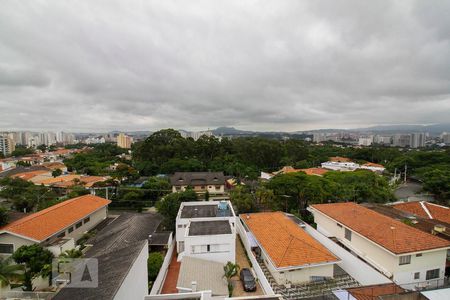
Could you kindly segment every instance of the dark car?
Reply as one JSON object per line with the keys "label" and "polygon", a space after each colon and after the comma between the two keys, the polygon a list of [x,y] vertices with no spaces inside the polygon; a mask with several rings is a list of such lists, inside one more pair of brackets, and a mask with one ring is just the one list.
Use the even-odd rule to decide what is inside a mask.
{"label": "dark car", "polygon": [[256,282],[255,278],[252,273],[248,268],[243,268],[240,272],[240,279],[243,285],[244,291],[249,292],[257,291],[256,290]]}

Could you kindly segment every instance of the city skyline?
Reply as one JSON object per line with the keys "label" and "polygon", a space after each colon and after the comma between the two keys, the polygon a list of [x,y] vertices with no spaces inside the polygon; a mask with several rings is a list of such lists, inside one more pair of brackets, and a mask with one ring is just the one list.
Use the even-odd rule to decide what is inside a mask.
{"label": "city skyline", "polygon": [[380,1],[361,4],[357,0],[339,3],[284,1],[254,2],[231,1],[215,3],[204,1],[185,3],[166,1],[140,2],[138,6],[118,0],[106,2],[96,1],[69,3],[34,2],[26,4],[14,1],[0,3],[0,129],[5,130],[22,130],[26,129],[78,131],[155,130],[162,128],[181,128],[191,130],[230,126],[248,130],[292,131],[325,128],[356,128],[379,124],[414,124],[447,122],[450,109],[450,72],[447,66],[450,60],[449,21],[445,13],[449,8],[449,2],[439,2],[432,6],[419,1]]}

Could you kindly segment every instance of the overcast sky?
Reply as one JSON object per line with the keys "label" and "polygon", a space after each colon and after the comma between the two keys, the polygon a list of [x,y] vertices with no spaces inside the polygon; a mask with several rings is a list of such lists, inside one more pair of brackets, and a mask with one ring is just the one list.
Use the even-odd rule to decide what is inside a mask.
{"label": "overcast sky", "polygon": [[0,129],[103,130],[152,130],[169,127],[195,130],[227,126],[256,130],[286,130],[290,131],[332,127],[347,128],[377,124],[433,123],[450,122],[450,1],[306,1],[244,1],[192,1],[144,0],[31,1],[1,0],[0,5]]}

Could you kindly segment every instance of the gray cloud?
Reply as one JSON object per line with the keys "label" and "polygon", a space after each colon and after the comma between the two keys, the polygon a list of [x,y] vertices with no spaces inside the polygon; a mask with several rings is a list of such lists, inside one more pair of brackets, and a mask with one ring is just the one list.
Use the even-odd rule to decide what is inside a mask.
{"label": "gray cloud", "polygon": [[4,1],[0,2],[0,129],[25,128],[87,130],[133,129],[150,130],[165,127],[196,129],[226,125],[248,129],[295,130],[329,127],[349,127],[385,123],[419,123],[448,122],[450,113],[450,36],[449,2],[441,1],[431,5],[420,1],[188,1],[27,1]]}

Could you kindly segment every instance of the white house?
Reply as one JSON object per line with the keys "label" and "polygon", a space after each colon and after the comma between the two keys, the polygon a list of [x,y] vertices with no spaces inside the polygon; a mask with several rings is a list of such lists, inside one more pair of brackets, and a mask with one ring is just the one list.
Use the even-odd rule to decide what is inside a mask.
{"label": "white house", "polygon": [[223,194],[225,191],[225,178],[223,172],[176,172],[170,177],[170,181],[172,186],[172,192],[176,192],[185,191],[187,187],[191,187],[195,192],[200,193],[206,193],[206,191],[212,194]]}
{"label": "white house", "polygon": [[203,221],[193,220],[189,222],[185,232],[184,241],[184,252],[178,254],[180,258],[188,256],[205,260],[219,262],[225,265],[228,261],[235,262],[235,251],[236,235],[235,224],[229,220],[211,220]]}
{"label": "white house", "polygon": [[441,284],[444,277],[447,255],[447,251],[450,247],[450,242],[414,228],[396,220],[354,203],[334,203],[332,204],[319,204],[310,206],[309,210],[313,213],[315,222],[319,231],[328,237],[336,238],[340,244],[403,287],[410,288]]}
{"label": "white house", "polygon": [[240,219],[245,228],[252,237],[250,239],[257,243],[251,248],[257,253],[258,259],[262,260],[278,284],[301,283],[317,279],[332,278],[334,265],[341,260],[335,256],[324,246],[305,231],[301,226],[295,222],[288,216],[281,212],[264,212],[262,213],[256,213],[240,215]]}
{"label": "white house", "polygon": [[353,162],[349,159],[344,157],[331,157],[330,156],[329,161],[321,163],[321,167],[326,169],[338,171],[353,171],[359,168],[361,166],[358,164]]}
{"label": "white house", "polygon": [[103,198],[91,195],[87,195],[67,200],[40,211],[32,214],[8,224],[0,228],[0,255],[10,255],[22,245],[30,245],[38,243],[46,247],[56,255],[74,247],[75,243],[85,232],[90,230],[107,217],[108,205],[111,201]]}
{"label": "white house", "polygon": [[179,261],[184,255],[193,256],[197,256],[202,259],[224,262],[230,261],[234,261],[235,253],[235,235],[236,237],[235,222],[236,217],[230,201],[209,201],[207,202],[183,202],[180,207],[176,220],[176,228],[177,250],[179,257]]}

